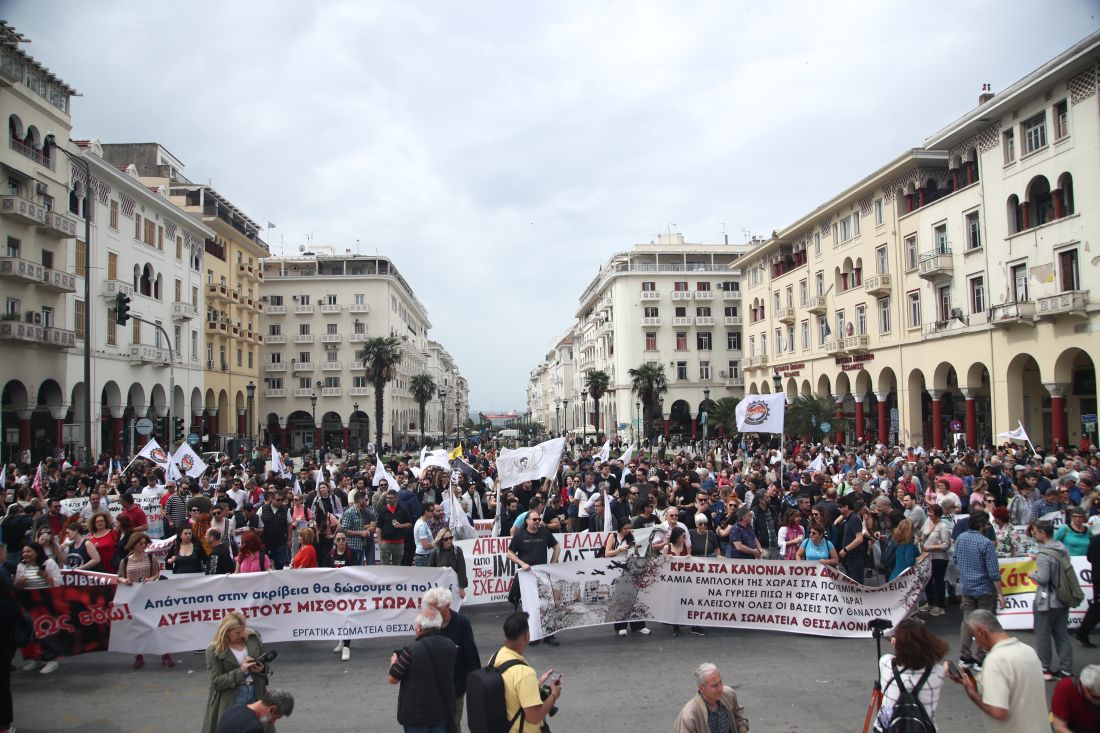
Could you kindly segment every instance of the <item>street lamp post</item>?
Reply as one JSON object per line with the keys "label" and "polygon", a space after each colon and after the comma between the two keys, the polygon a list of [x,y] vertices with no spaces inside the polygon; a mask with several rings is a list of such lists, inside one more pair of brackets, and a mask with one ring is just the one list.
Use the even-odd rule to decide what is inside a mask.
{"label": "street lamp post", "polygon": [[[356,440],[356,451],[360,450],[361,446],[361,436],[357,429]],[[359,403],[354,401],[353,406],[353,418],[358,414],[359,408]],[[350,421],[349,424],[350,427]]]}
{"label": "street lamp post", "polygon": [[461,413],[461,394],[456,390],[455,410],[456,420],[456,430],[455,445],[458,445],[461,439],[461,430],[462,426]]}
{"label": "street lamp post", "polygon": [[[657,443],[660,443],[660,439],[663,434],[664,427],[663,408],[664,399],[663,396],[658,396],[657,400],[658,412],[658,423],[657,428],[659,432]],[[662,452],[662,459],[663,457],[663,450]]]}
{"label": "street lamp post", "polygon": [[562,401],[564,413],[566,421],[566,433],[571,429],[571,421],[570,414],[568,410],[570,400],[567,398],[563,398]]}
{"label": "street lamp post", "polygon": [[704,395],[704,401],[703,405],[704,409],[702,412],[703,416],[703,449],[704,461],[705,463],[707,452],[708,435],[709,421],[709,415],[706,411],[709,407],[709,401],[710,391],[709,387],[705,387],[703,391]]}
{"label": "street lamp post", "polygon": [[635,405],[635,413],[638,427],[637,436],[639,444],[641,436],[645,434],[643,431],[643,417],[641,411],[641,404],[639,400],[636,400]]}
{"label": "street lamp post", "polygon": [[[318,443],[317,437],[319,431],[316,419],[316,407],[318,398],[316,387],[310,397],[311,407],[314,429],[314,436],[315,450],[319,450],[319,446],[315,445]],[[318,380],[315,385],[320,385],[320,381]]]}
{"label": "street lamp post", "polygon": [[560,436],[561,432],[560,415],[561,404],[561,400],[557,399],[555,402],[555,432]]}
{"label": "street lamp post", "polygon": [[441,409],[441,445],[446,446],[446,419],[445,414],[447,390],[445,387],[441,387],[438,391],[440,399]]}
{"label": "street lamp post", "polygon": [[255,383],[251,379],[246,386],[247,396],[248,445],[250,457],[254,451],[253,430],[254,414],[254,399],[256,387]]}

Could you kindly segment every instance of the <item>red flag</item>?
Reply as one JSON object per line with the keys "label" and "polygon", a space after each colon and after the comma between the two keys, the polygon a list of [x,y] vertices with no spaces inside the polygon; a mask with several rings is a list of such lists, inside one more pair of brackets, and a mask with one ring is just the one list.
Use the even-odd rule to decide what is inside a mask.
{"label": "red flag", "polygon": [[40,462],[34,479],[32,483],[32,488],[39,497],[43,497],[43,474],[42,463]]}

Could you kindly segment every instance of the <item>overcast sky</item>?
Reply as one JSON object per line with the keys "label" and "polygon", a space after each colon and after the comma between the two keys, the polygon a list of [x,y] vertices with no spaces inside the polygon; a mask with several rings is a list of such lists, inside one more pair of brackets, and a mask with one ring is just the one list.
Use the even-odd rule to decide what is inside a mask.
{"label": "overcast sky", "polygon": [[744,241],[744,230],[761,236],[788,224],[973,107],[982,82],[999,91],[1098,27],[1097,0],[1061,0],[1048,6],[968,0],[914,3],[803,2],[397,2],[203,2],[0,0],[0,16],[33,41],[25,49],[82,93],[73,103],[74,135],[109,142],[159,141],[184,161],[188,177],[212,184],[258,223],[274,222],[272,252],[294,253],[307,241],[391,256],[429,311],[433,338],[446,346],[470,381],[473,410],[523,408],[527,374],[570,323],[580,294],[607,257],[672,227],[693,242]]}

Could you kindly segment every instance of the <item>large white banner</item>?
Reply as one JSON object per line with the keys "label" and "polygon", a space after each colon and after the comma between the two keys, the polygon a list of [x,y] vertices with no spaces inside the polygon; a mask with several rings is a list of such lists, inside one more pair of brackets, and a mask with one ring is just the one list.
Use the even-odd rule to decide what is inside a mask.
{"label": "large white banner", "polygon": [[260,633],[266,642],[370,638],[388,636],[407,636],[414,633],[413,622],[424,592],[434,586],[450,587],[458,604],[457,579],[451,568],[363,566],[338,569],[323,568],[213,576],[197,575],[170,576],[157,582],[117,586],[113,606],[110,651],[134,653],[162,653],[206,648],[220,622],[232,610],[246,615],[249,627]]}
{"label": "large white banner", "polygon": [[[160,496],[134,496],[135,504],[142,508],[146,515],[148,526],[146,532],[151,538],[158,539],[164,536],[164,510],[160,503]],[[64,515],[69,516],[79,515],[89,503],[88,497],[66,498],[61,500],[61,510]],[[107,510],[114,519],[122,510],[122,506],[115,496],[107,506]]]}
{"label": "large white banner", "polygon": [[[517,566],[506,555],[511,537],[481,537],[474,539],[457,541],[455,545],[462,550],[466,564],[468,584],[464,605],[477,605],[507,601],[510,584],[517,571]],[[576,533],[555,533],[554,535],[561,547],[560,562],[594,558],[605,545],[609,532],[580,532]],[[641,547],[647,547],[652,528],[633,530],[636,543]],[[553,557],[550,551],[547,557]]]}
{"label": "large white banner", "polygon": [[[1031,630],[1033,626],[1033,602],[1037,585],[1026,576],[1036,569],[1036,562],[1029,557],[1001,558],[999,562],[1005,600],[1005,608],[998,610],[998,616],[1003,627],[1010,630]],[[1093,580],[1091,576],[1091,565],[1086,557],[1075,556],[1070,558],[1085,596],[1081,604],[1069,612],[1069,626],[1072,630],[1080,625],[1093,595]]]}
{"label": "large white banner", "polygon": [[927,559],[880,587],[863,586],[821,563],[801,561],[751,561],[711,558],[654,556],[594,559],[554,565],[543,565],[518,573],[524,608],[530,615],[531,636],[535,639],[561,630],[626,621],[652,620],[673,624],[747,628],[839,637],[866,637],[869,632],[868,621],[879,617],[899,623],[916,603],[928,578],[930,565]]}

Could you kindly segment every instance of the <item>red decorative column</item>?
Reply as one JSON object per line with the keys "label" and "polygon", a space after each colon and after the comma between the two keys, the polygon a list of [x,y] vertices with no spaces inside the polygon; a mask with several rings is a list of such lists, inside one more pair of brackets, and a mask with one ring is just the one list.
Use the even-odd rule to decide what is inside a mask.
{"label": "red decorative column", "polygon": [[1022,230],[1030,229],[1030,202],[1024,202],[1020,203],[1021,211]]}
{"label": "red decorative column", "polygon": [[350,449],[350,427],[343,427],[343,447],[345,451]]}
{"label": "red decorative column", "polygon": [[697,426],[697,422],[694,418],[691,422],[691,437],[693,441],[696,440]]}
{"label": "red decorative column", "polygon": [[973,388],[962,388],[961,390],[965,398],[965,417],[964,422],[967,446],[972,449],[976,446],[978,441],[977,436],[976,402],[977,390]]}
{"label": "red decorative column", "polygon": [[943,450],[944,439],[944,435],[942,415],[942,402],[943,390],[929,390],[929,394],[932,399],[932,444],[934,449],[939,450]]}
{"label": "red decorative column", "polygon": [[247,429],[246,422],[246,415],[244,411],[239,411],[237,417],[237,433],[239,438],[245,438]]}
{"label": "red decorative column", "polygon": [[905,194],[907,210],[907,213],[911,213],[914,209],[914,194]]}
{"label": "red decorative column", "polygon": [[889,392],[876,392],[877,406],[878,434],[878,442],[884,445],[888,445],[889,437],[888,404]]}
{"label": "red decorative column", "polygon": [[976,162],[972,161],[968,161],[964,164],[965,168],[967,185],[969,185],[975,182],[975,174]]}
{"label": "red decorative column", "polygon": [[864,419],[864,404],[865,395],[861,394],[857,395],[853,395],[855,402],[855,439],[858,441],[863,440],[865,436]]}
{"label": "red decorative column", "polygon": [[842,428],[843,410],[842,400],[843,395],[835,397],[834,427],[836,444],[841,445],[845,444],[845,434]]}
{"label": "red decorative column", "polygon": [[1043,384],[1051,396],[1051,440],[1054,446],[1065,446],[1067,439],[1067,423],[1065,395],[1068,385],[1061,383]]}
{"label": "red decorative column", "polygon": [[667,418],[662,420],[663,426],[663,433],[666,440],[667,441],[670,435],[670,422]]}
{"label": "red decorative column", "polygon": [[149,441],[149,436],[140,434],[135,431],[137,446],[140,448],[144,447]]}
{"label": "red decorative column", "polygon": [[21,451],[29,450],[31,446],[31,417],[33,410],[18,410],[19,424],[19,438]]}
{"label": "red decorative column", "polygon": [[926,192],[925,188],[918,188],[917,191],[918,203],[918,207],[923,207],[926,202]]}
{"label": "red decorative column", "polygon": [[115,455],[122,455],[123,450],[123,446],[122,442],[123,438],[123,416],[118,416],[116,417],[112,415],[112,433],[114,441],[114,451]]}
{"label": "red decorative column", "polygon": [[322,430],[319,426],[315,428],[315,439],[314,441],[315,449],[322,446]]}
{"label": "red decorative column", "polygon": [[54,438],[56,447],[60,448],[64,445],[63,440],[63,427],[65,423],[64,418],[54,419],[55,436]]}
{"label": "red decorative column", "polygon": [[1054,219],[1062,218],[1065,214],[1063,191],[1062,189],[1054,189],[1051,193],[1053,203],[1054,215]]}
{"label": "red decorative column", "polygon": [[952,181],[954,190],[958,190],[960,188],[959,179],[960,181],[959,169],[954,167],[951,171]]}

